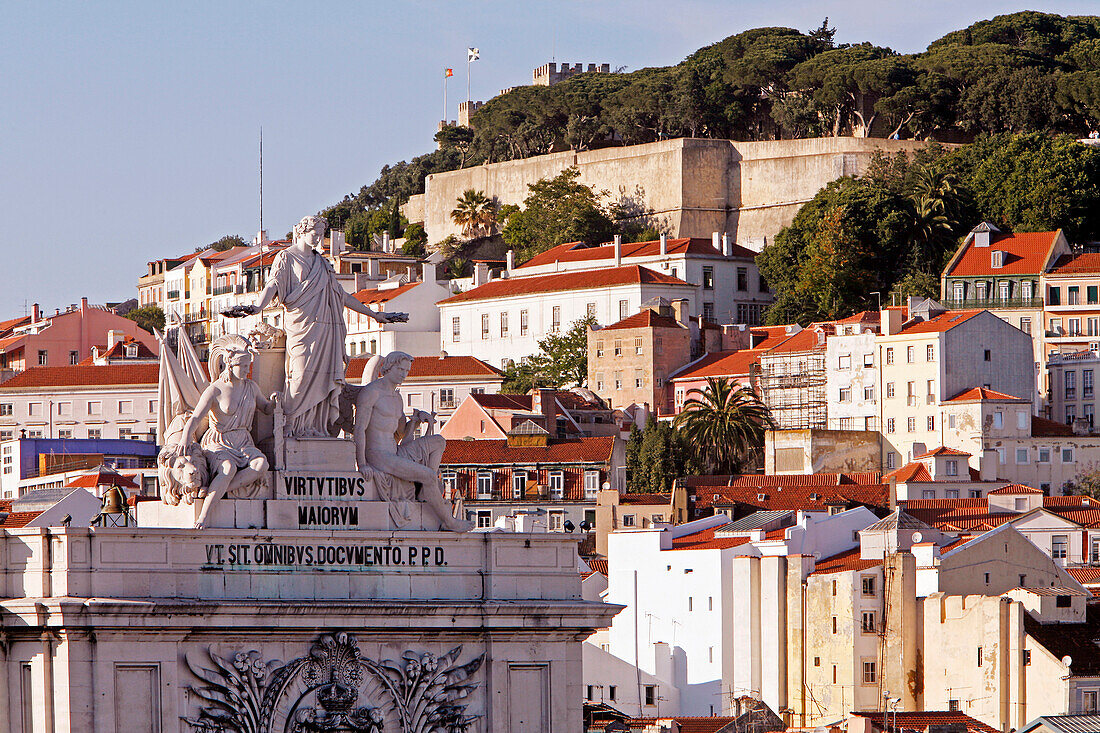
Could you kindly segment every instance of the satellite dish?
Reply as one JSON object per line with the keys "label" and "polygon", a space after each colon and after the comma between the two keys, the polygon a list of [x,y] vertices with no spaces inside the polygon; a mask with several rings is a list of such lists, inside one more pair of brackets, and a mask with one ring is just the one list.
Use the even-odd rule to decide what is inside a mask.
{"label": "satellite dish", "polygon": [[923,536],[921,532],[918,531],[913,533],[912,540],[914,544],[920,544],[923,540]]}
{"label": "satellite dish", "polygon": [[606,481],[602,484],[602,489],[607,490],[611,488],[611,486],[610,482]]}
{"label": "satellite dish", "polygon": [[1072,663],[1072,657],[1068,655],[1067,655],[1062,658],[1062,662],[1065,666],[1070,667]]}

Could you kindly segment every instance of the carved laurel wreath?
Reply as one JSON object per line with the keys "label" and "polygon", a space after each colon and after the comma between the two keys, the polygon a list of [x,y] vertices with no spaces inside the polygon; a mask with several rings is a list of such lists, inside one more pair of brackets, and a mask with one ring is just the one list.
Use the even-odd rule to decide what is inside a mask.
{"label": "carved laurel wreath", "polygon": [[[364,659],[355,637],[347,633],[321,635],[306,656],[281,665],[278,661],[265,662],[256,650],[237,652],[231,660],[206,649],[211,666],[186,659],[189,668],[205,685],[186,688],[203,703],[197,718],[182,718],[197,733],[315,733],[326,732],[381,733],[387,719],[394,721],[403,733],[465,733],[481,715],[466,715],[467,704],[461,704],[481,683],[467,682],[483,664],[484,654],[460,666],[461,645],[440,656],[427,652],[405,651],[400,661]],[[358,704],[367,682],[371,684],[367,704]]]}

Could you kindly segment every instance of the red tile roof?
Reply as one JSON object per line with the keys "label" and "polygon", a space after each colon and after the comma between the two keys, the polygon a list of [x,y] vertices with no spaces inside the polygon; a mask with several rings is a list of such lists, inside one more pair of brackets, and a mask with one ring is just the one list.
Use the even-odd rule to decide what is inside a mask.
{"label": "red tile roof", "polygon": [[[471,399],[486,409],[512,410],[529,412],[533,410],[533,397],[529,394],[490,394],[470,394]],[[562,406],[570,412],[582,410],[601,410],[606,409],[599,405],[591,403],[573,392],[565,390],[553,390],[553,395]]]}
{"label": "red tile roof", "polygon": [[[408,379],[421,379],[475,377],[494,379],[503,376],[501,371],[472,356],[448,356],[444,357],[414,357]],[[368,358],[353,358],[349,360],[346,374],[348,378],[357,380],[362,377]]]}
{"label": "red tile roof", "polygon": [[865,560],[860,558],[860,547],[855,548],[823,559],[815,564],[815,568],[811,574],[825,574],[852,571],[858,571],[881,565],[883,562],[882,558]]}
{"label": "red tile roof", "polygon": [[671,375],[670,379],[677,380],[694,380],[709,377],[727,377],[748,375],[753,366],[759,364],[760,355],[768,350],[759,348],[757,349],[744,349],[736,351],[721,351],[709,353],[697,361],[690,363]]}
{"label": "red tile roof", "polygon": [[714,716],[710,717],[692,716],[673,716],[669,718],[634,718],[626,722],[631,729],[648,729],[652,727],[661,727],[656,725],[658,721],[673,720],[677,723],[675,729],[680,733],[718,733],[727,729],[734,730],[732,726],[738,719],[733,717]]}
{"label": "red tile roof", "polygon": [[661,315],[649,308],[645,308],[640,312],[601,329],[601,331],[640,328],[687,328],[673,317]]}
{"label": "red tile roof", "polygon": [[1100,253],[1084,253],[1073,255],[1061,255],[1046,275],[1075,275],[1084,274],[1089,275],[1100,274]]}
{"label": "red tile roof", "polygon": [[987,493],[990,495],[1009,495],[1032,494],[1044,494],[1041,490],[1020,484],[1012,484]]}
{"label": "red tile roof", "polygon": [[756,341],[756,348],[772,345],[787,337],[787,330],[790,326],[764,326],[750,328],[750,334]]}
{"label": "red tile roof", "polygon": [[893,478],[897,483],[928,482],[934,481],[926,466],[922,463],[916,462],[911,462],[887,474],[882,478],[887,479]]}
{"label": "red tile roof", "polygon": [[[1037,275],[1041,273],[1059,232],[1055,231],[1006,234],[992,233],[990,247],[975,247],[971,238],[967,243],[965,250],[948,272],[947,276],[986,276],[1032,274]],[[1003,267],[993,269],[991,252],[998,250],[1005,252]]]}
{"label": "red tile roof", "polygon": [[1065,569],[1072,577],[1083,585],[1100,583],[1100,567],[1094,566],[1087,566],[1083,567],[1066,567]]}
{"label": "red tile roof", "polygon": [[746,536],[715,538],[715,528],[710,528],[691,534],[672,539],[672,550],[725,549],[739,546],[752,541]]}
{"label": "red tile roof", "polygon": [[835,322],[839,325],[866,324],[879,324],[881,317],[880,312],[876,311],[863,311]]}
{"label": "red tile roof", "polygon": [[[778,476],[755,475],[734,477],[687,477],[684,485],[695,490],[695,507],[697,511],[715,506],[741,505],[770,510],[800,510],[824,512],[832,505],[846,505],[851,504],[884,507],[888,505],[888,487],[881,482],[877,473],[857,474],[825,474]],[[707,480],[723,480],[727,483],[715,485]]]}
{"label": "red tile roof", "polygon": [[989,506],[986,498],[958,498],[956,499],[919,499],[899,500],[898,504],[908,513],[912,515],[914,510],[929,509],[954,510],[961,508],[979,508],[985,512]]}
{"label": "red tile roof", "polygon": [[634,265],[615,268],[569,272],[527,277],[516,277],[493,281],[438,302],[443,304],[500,298],[536,293],[574,291],[637,284],[680,286],[691,288],[696,287],[680,279],[655,272],[644,267]]}
{"label": "red tile roof", "polygon": [[103,386],[155,385],[158,381],[159,364],[118,364],[98,366],[88,365],[45,367],[36,367],[25,370],[0,385],[0,391],[42,387]]}
{"label": "red tile roof", "polygon": [[1031,433],[1032,437],[1071,437],[1074,435],[1072,427],[1066,424],[1033,415],[1031,422]]}
{"label": "red tile roof", "polygon": [[1089,507],[1100,507],[1100,501],[1091,497],[1083,495],[1073,495],[1071,496],[1050,496],[1044,497],[1043,503],[1045,507],[1053,508],[1066,507],[1072,508]]}
{"label": "red tile roof", "polygon": [[[614,247],[612,243],[590,247],[581,242],[572,242],[563,244],[539,254],[520,265],[517,269],[552,264],[556,262],[576,262],[606,260],[614,261]],[[694,254],[721,258],[721,252],[714,248],[711,240],[702,238],[669,238],[667,242],[666,253],[671,254]],[[621,255],[622,259],[641,256],[660,256],[660,244],[659,240],[645,242],[625,243],[621,244]],[[732,243],[733,256],[748,259],[755,259],[756,252]]]}
{"label": "red tile roof", "polygon": [[649,493],[625,493],[620,495],[619,502],[622,505],[668,505],[671,501],[671,494]]}
{"label": "red tile roof", "polygon": [[990,389],[982,387],[974,387],[965,390],[948,399],[947,402],[994,401],[1002,401],[1006,400],[1021,401],[1028,401],[1028,400],[1010,395]]}
{"label": "red tile roof", "polygon": [[825,338],[820,338],[812,323],[812,325],[785,339],[771,348],[767,353],[772,354],[792,353],[825,349]]}
{"label": "red tile roof", "polygon": [[11,529],[20,528],[25,526],[39,516],[43,512],[39,511],[30,511],[28,512],[19,512],[9,513],[0,523],[0,527]]}
{"label": "red tile roof", "polygon": [[23,316],[0,322],[0,334],[4,333],[20,326],[28,324],[32,321],[30,316]]}
{"label": "red tile roof", "polygon": [[[142,342],[131,337],[127,337],[123,342],[117,342],[109,350],[105,345],[96,347],[100,350],[100,354],[99,358],[104,359],[156,359],[158,355]],[[136,357],[125,357],[125,345],[137,345],[137,353]],[[91,365],[94,363],[93,357],[89,356],[79,363],[80,366]]]}
{"label": "red tile roof", "polygon": [[[961,712],[951,711],[896,712],[897,722],[895,723],[895,711],[890,711],[890,728],[894,729],[895,724],[899,729],[926,731],[930,726],[963,725],[968,732],[981,733],[999,733],[996,729],[976,719]],[[852,711],[851,715],[867,718],[877,727],[882,728],[877,724],[883,720],[883,712],[870,712]]]}
{"label": "red tile roof", "polygon": [[599,572],[606,576],[608,573],[608,560],[605,558],[592,558],[585,561],[593,572]]}
{"label": "red tile roof", "polygon": [[365,289],[354,293],[354,297],[362,303],[366,305],[380,304],[388,301],[413,289],[422,283],[415,282],[399,286],[395,288],[383,289]]}
{"label": "red tile roof", "polygon": [[76,477],[66,484],[66,488],[84,488],[93,489],[100,486],[116,486],[135,489],[140,487],[130,478],[100,465],[96,470]]}
{"label": "red tile roof", "polygon": [[441,464],[450,466],[469,465],[497,465],[543,463],[602,463],[610,461],[615,438],[611,435],[570,439],[551,440],[546,447],[536,446],[509,447],[507,440],[448,440]]}
{"label": "red tile roof", "polygon": [[906,335],[929,333],[938,333],[945,332],[967,321],[983,312],[982,310],[956,310],[943,313],[923,321],[916,321],[902,327],[900,333]]}
{"label": "red tile roof", "polygon": [[930,457],[946,456],[969,457],[973,454],[961,450],[940,446],[915,457],[918,459]]}
{"label": "red tile roof", "polygon": [[4,353],[12,350],[19,346],[21,346],[27,337],[27,334],[22,334],[0,339],[0,353]]}

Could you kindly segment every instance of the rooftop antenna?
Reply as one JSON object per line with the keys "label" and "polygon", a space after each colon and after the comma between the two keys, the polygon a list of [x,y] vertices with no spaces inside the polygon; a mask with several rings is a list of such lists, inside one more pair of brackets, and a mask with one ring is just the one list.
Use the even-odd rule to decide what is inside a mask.
{"label": "rooftop antenna", "polygon": [[[262,124],[259,133],[259,231],[263,233],[263,207],[262,203],[263,191],[263,177],[262,166],[263,154],[262,131]],[[261,254],[262,250],[263,238],[261,234]]]}

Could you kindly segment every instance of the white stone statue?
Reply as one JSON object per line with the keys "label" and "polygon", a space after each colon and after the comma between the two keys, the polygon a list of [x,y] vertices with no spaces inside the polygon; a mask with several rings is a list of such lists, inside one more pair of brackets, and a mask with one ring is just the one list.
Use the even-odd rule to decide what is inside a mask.
{"label": "white stone statue", "polygon": [[430,428],[434,422],[427,413],[416,409],[410,417],[406,417],[397,389],[408,375],[414,358],[404,352],[392,352],[382,360],[379,377],[359,390],[356,401],[354,433],[357,465],[364,477],[373,482],[380,499],[389,502],[391,518],[398,527],[408,524],[411,519],[412,502],[423,502],[438,520],[441,529],[464,532],[472,527],[470,523],[452,516],[452,508],[443,496],[438,476],[439,466],[446,444],[446,438],[432,434],[416,438],[420,424],[427,422]]}
{"label": "white stone statue", "polygon": [[275,255],[267,282],[257,305],[240,307],[224,314],[235,317],[259,313],[276,299],[286,309],[282,325],[286,335],[286,388],[283,397],[288,437],[329,437],[339,416],[339,397],[344,384],[347,358],[345,352],[346,328],[344,317],[345,307],[384,323],[407,321],[407,314],[375,312],[361,303],[342,288],[329,261],[315,249],[322,243],[326,222],[322,217],[306,216],[294,227],[294,244]]}
{"label": "white stone statue", "polygon": [[200,447],[209,467],[210,481],[195,528],[204,528],[213,504],[229,493],[266,486],[268,461],[252,440],[251,429],[257,407],[267,413],[273,412],[278,398],[275,394],[265,398],[256,382],[248,377],[252,361],[252,344],[240,335],[225,335],[212,342],[208,363],[211,374],[216,376],[201,394],[193,411],[180,433],[179,444],[169,449],[176,455],[185,456],[193,453],[194,435],[201,421],[208,416],[209,426],[201,438]]}

